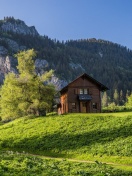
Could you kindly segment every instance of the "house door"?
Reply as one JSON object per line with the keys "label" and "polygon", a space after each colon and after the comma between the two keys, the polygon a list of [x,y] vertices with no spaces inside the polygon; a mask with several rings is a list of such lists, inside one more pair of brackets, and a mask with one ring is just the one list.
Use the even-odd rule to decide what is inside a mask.
{"label": "house door", "polygon": [[87,102],[80,102],[81,106],[80,104],[81,110],[82,113],[86,113],[87,111]]}

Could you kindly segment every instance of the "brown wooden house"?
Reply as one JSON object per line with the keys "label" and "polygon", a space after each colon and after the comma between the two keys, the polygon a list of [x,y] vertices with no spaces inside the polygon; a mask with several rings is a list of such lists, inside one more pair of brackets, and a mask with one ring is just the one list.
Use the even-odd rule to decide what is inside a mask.
{"label": "brown wooden house", "polygon": [[58,114],[71,113],[94,113],[98,112],[97,113],[101,112],[101,91],[105,91],[109,89],[108,88],[96,80],[85,73],[70,83],[60,91],[61,96],[60,99],[60,103],[58,106]]}

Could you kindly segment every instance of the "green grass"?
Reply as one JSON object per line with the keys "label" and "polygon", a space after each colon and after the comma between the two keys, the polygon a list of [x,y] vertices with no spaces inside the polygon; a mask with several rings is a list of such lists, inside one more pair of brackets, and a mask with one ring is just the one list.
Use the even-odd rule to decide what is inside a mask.
{"label": "green grass", "polygon": [[132,172],[128,171],[122,171],[119,169],[115,169],[112,167],[108,165],[97,162],[93,164],[85,163],[72,162],[65,160],[48,159],[40,157],[32,156],[27,155],[29,154],[24,154],[14,153],[10,151],[11,152],[5,152],[0,154],[0,175],[3,176],[30,176],[131,176]]}
{"label": "green grass", "polygon": [[0,126],[0,145],[1,149],[10,149],[16,151],[27,151],[33,153],[50,156],[68,158],[74,158],[82,160],[90,160],[94,161],[97,160],[103,162],[110,162],[131,165],[132,163],[132,112],[128,112],[126,113],[119,113],[89,114],[72,114],[57,116],[53,116],[34,118],[29,118],[27,117],[16,120]]}

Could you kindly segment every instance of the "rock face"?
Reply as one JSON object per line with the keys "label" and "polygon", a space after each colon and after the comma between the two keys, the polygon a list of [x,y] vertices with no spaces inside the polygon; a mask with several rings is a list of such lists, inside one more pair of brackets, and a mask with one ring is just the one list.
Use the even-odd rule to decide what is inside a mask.
{"label": "rock face", "polygon": [[60,80],[59,78],[54,75],[53,75],[51,79],[51,83],[54,85],[55,85],[56,90],[60,91],[58,90],[60,90],[68,84],[68,82],[64,80]]}
{"label": "rock face", "polygon": [[32,36],[36,35],[39,35],[37,31],[34,26],[28,27],[23,21],[19,20],[9,19],[5,19],[3,22],[2,26],[1,24],[1,29],[6,32],[8,31],[13,32],[19,34],[30,35],[34,35]]}
{"label": "rock face", "polygon": [[44,73],[45,67],[46,69],[49,65],[49,63],[45,60],[40,59],[36,59],[35,62],[36,73],[39,75],[42,75]]}
{"label": "rock face", "polygon": [[13,40],[9,39],[5,39],[5,40],[9,47],[12,51],[17,52],[19,49],[20,48],[17,42]]}
{"label": "rock face", "polygon": [[[45,60],[40,59],[36,59],[35,62],[36,73],[39,75],[42,75],[45,71],[45,70],[49,65],[49,63]],[[61,80],[57,77],[54,75],[53,75],[50,81],[51,84],[55,85],[55,87],[57,90],[61,90],[62,88],[68,84],[67,81],[63,80]]]}
{"label": "rock face", "polygon": [[31,35],[32,37],[37,36],[39,36],[39,34],[35,28],[34,26],[30,27],[28,26],[22,21],[18,19],[14,19],[13,17],[7,17],[3,19],[5,20],[0,20],[0,51],[0,55],[8,55],[8,51],[15,53],[19,51],[20,50],[25,50],[28,48],[25,46],[21,46],[20,41],[19,45],[17,42],[19,41],[15,41],[12,36],[13,32],[15,34],[19,34],[23,36],[26,35]]}
{"label": "rock face", "polygon": [[17,72],[17,70],[13,68],[14,63],[18,62],[12,57],[8,56],[4,57],[5,56],[0,56],[0,84],[2,84],[6,74],[10,72],[18,73]]}

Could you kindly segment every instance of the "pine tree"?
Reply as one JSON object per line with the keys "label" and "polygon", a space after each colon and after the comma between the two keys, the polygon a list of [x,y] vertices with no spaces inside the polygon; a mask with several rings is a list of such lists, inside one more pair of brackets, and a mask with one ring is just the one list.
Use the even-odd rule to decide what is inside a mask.
{"label": "pine tree", "polygon": [[123,105],[124,104],[124,100],[123,91],[121,89],[119,96],[119,105]]}
{"label": "pine tree", "polygon": [[37,116],[41,115],[45,115],[46,111],[51,107],[53,98],[55,91],[53,86],[52,85],[44,84],[44,82],[48,81],[51,76],[53,72],[52,70],[44,74],[40,77],[35,73],[35,68],[33,59],[36,55],[35,51],[33,50],[26,50],[28,51],[23,51],[15,55],[18,59],[18,69],[19,73],[20,74],[16,75],[13,73],[9,73],[6,77],[4,83],[4,84],[1,89],[1,115],[3,120],[5,119],[7,120],[16,118],[32,114]]}
{"label": "pine tree", "polygon": [[128,98],[130,94],[130,92],[131,91],[127,90],[126,95],[126,103],[128,100]]}
{"label": "pine tree", "polygon": [[117,106],[119,103],[119,94],[117,90],[118,89],[115,89],[114,94],[114,101]]}
{"label": "pine tree", "polygon": [[132,108],[132,93],[129,97],[128,95],[128,100],[126,104],[126,106]]}
{"label": "pine tree", "polygon": [[107,107],[108,105],[108,97],[106,92],[104,92],[102,99],[102,105],[103,107]]}

